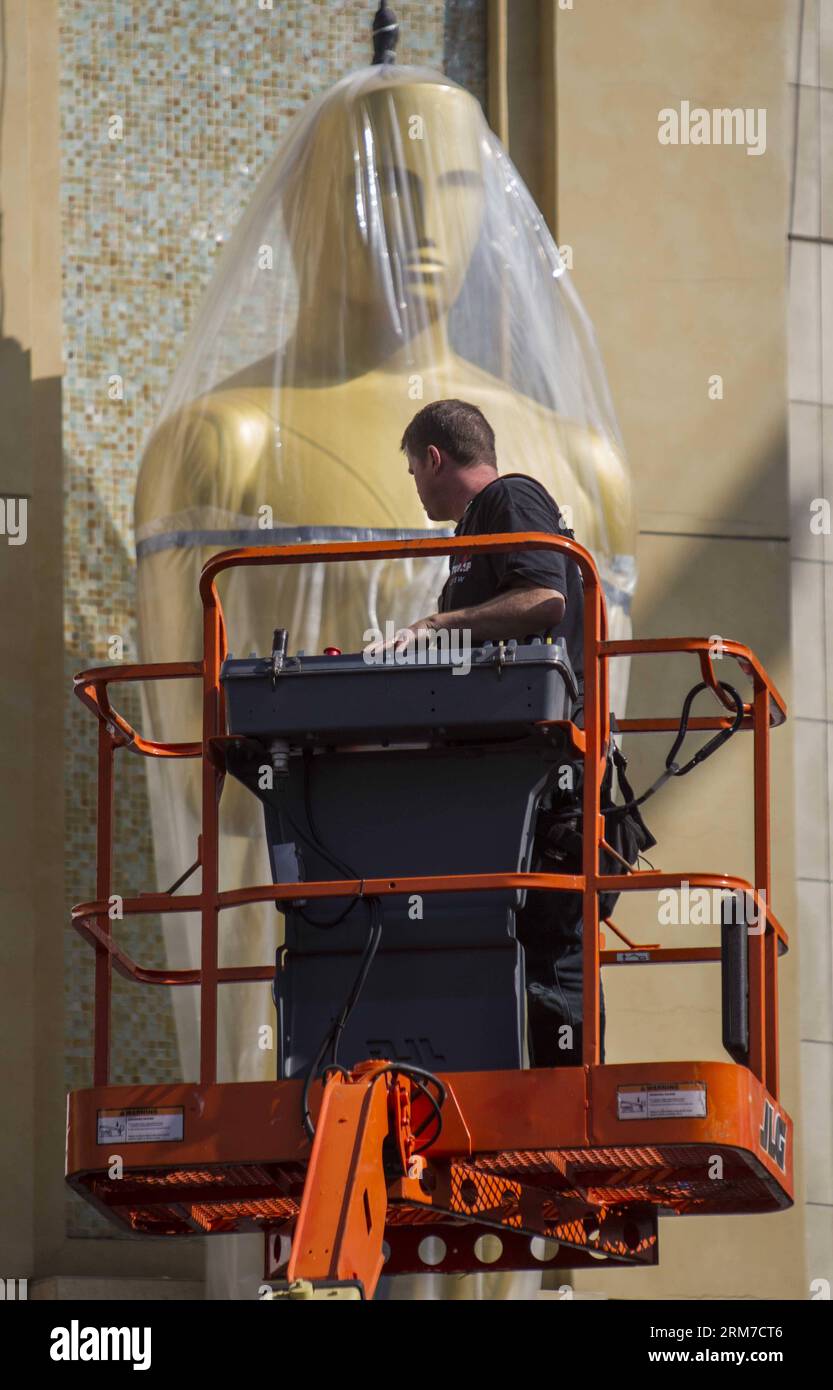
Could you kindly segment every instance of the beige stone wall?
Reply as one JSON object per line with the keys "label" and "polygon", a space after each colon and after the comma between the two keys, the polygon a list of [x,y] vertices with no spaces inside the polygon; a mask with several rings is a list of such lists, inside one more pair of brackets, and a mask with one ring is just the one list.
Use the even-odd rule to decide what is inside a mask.
{"label": "beige stone wall", "polygon": [[[673,0],[584,0],[557,14],[558,240],[573,247],[575,278],[599,336],[636,483],[640,523],[640,579],[633,621],[636,635],[724,635],[752,645],[790,701],[789,509],[786,437],[785,232],[791,127],[784,83],[786,23],[784,0],[711,0],[685,7]],[[576,1274],[575,1287],[627,1298],[806,1298],[802,1186],[792,1212],[751,1218],[665,1220],[661,1225],[661,1265],[656,1271]],[[721,1058],[718,966],[607,969],[609,1060]],[[646,813],[660,844],[650,857],[661,868],[736,872],[752,878],[751,745],[736,742],[685,781],[665,787]],[[780,970],[782,1101],[797,1123],[800,1185],[803,1156],[799,1080],[799,931],[794,896],[792,731],[790,725],[773,735],[774,905],[794,943]],[[687,100],[693,107],[766,109],[766,151],[758,157],[735,145],[662,145],[657,113]],[[677,713],[683,693],[699,678],[694,661],[637,658],[632,666],[630,712]],[[616,917],[637,940],[679,944],[717,942],[718,929],[658,927],[656,899],[644,894],[617,911]],[[627,747],[638,788],[661,769],[668,739],[632,736]],[[723,378],[723,399],[709,399],[709,378]]]}
{"label": "beige stone wall", "polygon": [[[62,845],[61,508],[60,401],[60,261],[57,219],[57,96],[54,6],[44,0],[38,44],[24,0],[12,0],[5,6],[3,122],[0,131],[0,208],[2,212],[2,339],[0,349],[0,493],[27,501],[27,542],[13,547],[0,536],[0,582],[3,660],[0,665],[3,735],[3,795],[0,799],[0,882],[4,907],[0,916],[0,975],[3,981],[0,1014],[0,1114],[4,1116],[0,1164],[0,1267],[3,1277],[26,1277],[35,1271],[37,1253],[54,1241],[56,1208],[62,1201],[61,1047],[63,922],[62,897]],[[55,1180],[45,1178],[52,1164]]]}
{"label": "beige stone wall", "polygon": [[790,473],[792,644],[795,679],[793,708],[796,757],[796,861],[798,912],[803,941],[801,957],[801,1060],[806,1178],[808,1279],[833,1281],[833,926],[831,922],[831,808],[833,753],[833,549],[829,533],[814,533],[810,526],[817,498],[833,504],[833,393],[829,365],[833,360],[833,319],[830,302],[833,223],[833,4],[828,0],[790,0],[788,7],[788,109],[792,113],[794,133],[789,258]]}
{"label": "beige stone wall", "polygon": [[[64,1164],[65,1118],[65,849],[63,752],[66,693],[63,665],[62,331],[60,206],[58,0],[6,0],[3,32],[5,87],[0,135],[3,318],[0,345],[0,494],[28,500],[27,544],[11,547],[0,535],[0,603],[3,659],[0,665],[3,794],[0,798],[0,1180],[0,1278],[74,1274],[202,1277],[201,1246],[66,1238]],[[72,792],[92,807],[92,786]]]}
{"label": "beige stone wall", "polygon": [[[807,1297],[809,1277],[829,1277],[831,1200],[830,1091],[830,828],[815,812],[826,805],[830,709],[826,691],[824,597],[829,591],[829,548],[809,554],[804,530],[794,543],[799,614],[820,617],[805,640],[796,624],[799,681],[791,680],[789,507],[786,453],[785,258],[792,106],[783,66],[796,15],[786,0],[578,0],[556,15],[558,241],[573,246],[576,281],[598,330],[637,484],[641,524],[637,633],[720,633],[752,644],[789,700],[796,685],[801,920],[794,895],[792,728],[773,739],[774,904],[794,943],[781,969],[782,1097],[798,1126],[799,1184],[807,1167],[809,1205],[774,1217],[664,1222],[659,1271],[576,1275],[576,1289],[619,1297]],[[6,0],[6,99],[0,135],[3,315],[0,384],[0,492],[30,499],[27,546],[9,548],[0,536],[4,796],[0,800],[0,973],[0,1112],[6,1119],[0,1155],[0,1277],[80,1273],[199,1274],[197,1247],[63,1239],[63,956],[64,910],[61,734],[64,694],[61,661],[61,334],[56,0]],[[609,1059],[720,1057],[718,982],[714,966],[607,971]],[[658,865],[751,872],[749,750],[737,744],[652,805]],[[657,140],[657,112],[686,99],[706,107],[766,108],[768,151],[758,159],[735,147],[662,147]],[[798,511],[825,481],[820,441],[832,398],[822,387],[822,365],[794,347],[793,502]],[[696,673],[683,662],[670,669],[642,659],[632,670],[632,707],[673,713]],[[802,83],[819,95],[800,112],[811,141],[826,119],[818,5],[808,0]],[[796,345],[808,342],[817,317],[823,249],[816,244],[817,263],[796,257]],[[663,740],[632,741],[634,781],[644,782],[663,760]],[[798,188],[811,242],[821,236],[821,179]],[[631,935],[657,940],[656,906],[645,898],[640,910],[618,914]],[[808,1088],[804,1135],[798,1080],[799,1045]],[[718,372],[725,382],[722,401],[709,400],[707,379]],[[806,937],[801,1006],[799,994],[802,934]]]}

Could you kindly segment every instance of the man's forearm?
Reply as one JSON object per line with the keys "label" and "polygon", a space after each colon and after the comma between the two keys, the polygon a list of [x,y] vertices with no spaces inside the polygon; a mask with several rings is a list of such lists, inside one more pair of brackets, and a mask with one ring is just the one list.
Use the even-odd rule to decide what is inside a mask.
{"label": "man's forearm", "polygon": [[563,596],[550,589],[517,589],[508,590],[481,604],[431,616],[436,628],[469,629],[474,640],[490,638],[498,639],[546,631],[560,622],[564,615],[565,603]]}

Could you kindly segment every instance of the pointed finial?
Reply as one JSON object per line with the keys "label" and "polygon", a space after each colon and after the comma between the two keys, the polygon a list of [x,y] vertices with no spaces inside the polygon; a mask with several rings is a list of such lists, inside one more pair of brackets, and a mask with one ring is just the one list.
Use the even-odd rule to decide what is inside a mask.
{"label": "pointed finial", "polygon": [[380,4],[375,16],[372,27],[374,55],[373,60],[373,65],[395,63],[395,50],[399,34],[399,27],[394,13],[386,4]]}

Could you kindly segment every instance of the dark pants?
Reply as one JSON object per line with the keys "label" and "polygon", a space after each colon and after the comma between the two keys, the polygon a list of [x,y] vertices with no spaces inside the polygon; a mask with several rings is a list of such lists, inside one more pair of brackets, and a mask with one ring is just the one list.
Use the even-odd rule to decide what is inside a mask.
{"label": "dark pants", "polygon": [[[583,946],[580,942],[556,946],[546,955],[526,953],[527,1036],[531,1067],[582,1066],[583,1022]],[[605,1019],[604,998],[600,981],[600,1060],[604,1062]]]}
{"label": "dark pants", "polygon": [[[559,893],[533,892],[527,895],[527,907],[517,916],[518,937],[522,942],[532,926],[533,937],[525,947],[527,999],[527,1039],[531,1067],[583,1065],[583,950],[580,925],[570,930],[569,939],[559,940],[558,917]],[[600,1059],[604,1062],[605,1022],[604,996],[600,980]],[[584,729],[583,689],[571,715],[571,722]],[[551,934],[552,944],[544,947],[543,943]],[[555,868],[541,863],[539,867],[545,870]]]}

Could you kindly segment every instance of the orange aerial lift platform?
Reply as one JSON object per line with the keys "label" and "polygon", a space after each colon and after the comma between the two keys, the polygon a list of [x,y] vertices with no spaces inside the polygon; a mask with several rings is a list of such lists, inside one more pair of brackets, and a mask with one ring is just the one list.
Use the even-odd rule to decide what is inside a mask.
{"label": "orange aerial lift platform", "polygon": [[[608,641],[602,581],[590,554],[572,539],[534,534],[237,548],[211,558],[200,577],[205,644],[202,661],[101,667],[77,676],[75,691],[99,720],[96,898],[73,909],[74,926],[95,950],[94,1084],[68,1095],[66,1178],[77,1192],[125,1230],[160,1236],[263,1232],[267,1297],[372,1299],[381,1274],[652,1265],[657,1263],[659,1216],[772,1212],[792,1205],[793,1125],[779,1102],[777,962],[788,940],[770,905],[770,730],[787,716],[779,693],[750,649],[727,639],[721,649],[751,687],[745,700],[714,674],[712,638]],[[280,629],[269,657],[234,662],[229,656],[217,578],[229,568],[390,560],[522,548],[561,550],[580,567],[584,587],[584,727],[569,719],[570,675],[563,651],[547,644],[483,644],[469,669],[382,667],[330,650],[325,657],[290,656]],[[645,654],[692,654],[719,710],[684,722],[691,731],[750,731],[753,739],[754,883],[718,872],[661,872],[623,864],[610,874],[603,787],[611,745],[608,663]],[[151,893],[121,899],[123,915],[197,912],[202,925],[199,969],[159,971],[134,962],[119,945],[112,920],[114,776],[121,749],[147,757],[201,760],[200,891]],[[726,1060],[604,1064],[600,1060],[600,967],[671,963],[720,965]],[[523,952],[514,935],[515,914],[529,889],[583,895],[583,1065],[525,1066]],[[200,1002],[200,1074],[198,1082],[110,1085],[111,971],[140,984],[197,988]],[[755,906],[736,931],[723,924],[720,945],[673,948],[632,943],[599,911],[603,894],[680,888],[685,882]],[[217,987],[271,980],[278,1016],[278,1076],[270,1081],[217,1083]],[[192,743],[155,743],[134,730],[110,702],[111,684],[185,678],[203,683],[202,739]],[[219,880],[222,790],[231,775],[262,800],[274,883],[222,889]],[[581,872],[533,873],[529,867],[540,795],[567,763],[580,768]],[[277,965],[220,967],[217,939],[224,910],[270,901],[285,914],[286,938]],[[621,733],[678,731],[674,718],[620,718]],[[622,942],[608,947],[602,925]]]}

